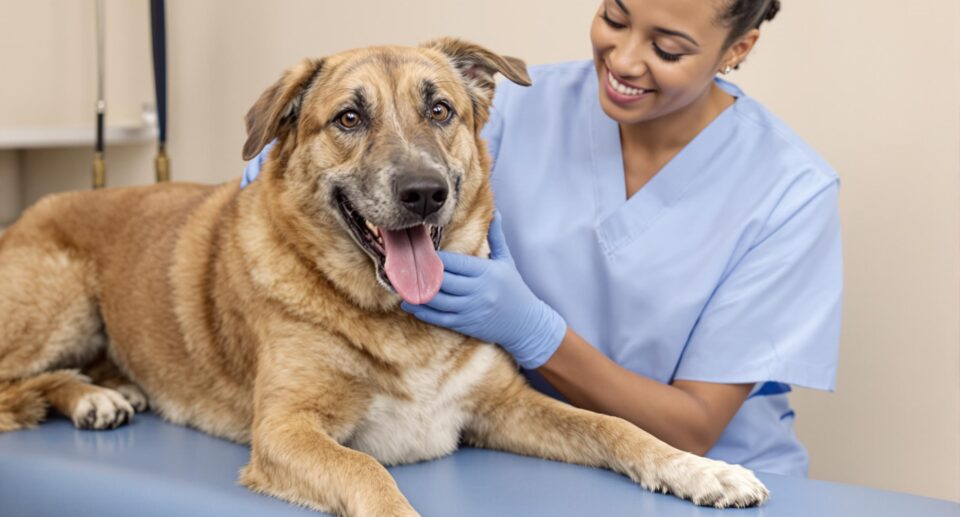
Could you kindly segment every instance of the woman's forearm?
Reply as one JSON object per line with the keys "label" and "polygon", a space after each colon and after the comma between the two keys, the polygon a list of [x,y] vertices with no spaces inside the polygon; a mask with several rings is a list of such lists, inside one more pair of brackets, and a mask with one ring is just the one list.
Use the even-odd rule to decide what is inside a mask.
{"label": "woman's forearm", "polygon": [[629,371],[608,358],[569,328],[561,345],[551,359],[537,370],[547,381],[574,405],[586,409],[623,418],[631,422],[677,448],[702,455],[712,447],[751,389],[751,384],[717,384],[680,381],[667,385]]}

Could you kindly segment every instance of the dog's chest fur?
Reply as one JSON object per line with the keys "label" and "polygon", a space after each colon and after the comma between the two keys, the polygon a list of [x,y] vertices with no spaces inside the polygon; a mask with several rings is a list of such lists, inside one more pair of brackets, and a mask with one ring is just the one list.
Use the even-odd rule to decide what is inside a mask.
{"label": "dog's chest fur", "polygon": [[365,452],[386,464],[408,463],[439,457],[453,452],[457,447],[461,431],[471,417],[464,403],[474,387],[490,369],[499,354],[493,346],[487,345],[479,348],[466,363],[452,374],[442,365],[430,365],[404,372],[404,381],[410,397],[402,399],[387,395],[376,395],[369,406],[365,415],[345,444],[351,448]]}

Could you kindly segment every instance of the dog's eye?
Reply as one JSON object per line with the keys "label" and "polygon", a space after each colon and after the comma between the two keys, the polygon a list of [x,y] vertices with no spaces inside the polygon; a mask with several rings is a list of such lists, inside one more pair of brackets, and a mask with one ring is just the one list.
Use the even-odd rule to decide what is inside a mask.
{"label": "dog's eye", "polygon": [[438,102],[432,107],[431,112],[431,116],[434,121],[439,122],[445,122],[449,120],[452,115],[452,110],[446,103],[442,102]]}
{"label": "dog's eye", "polygon": [[357,127],[362,121],[360,114],[353,110],[347,110],[338,115],[337,120],[338,125],[345,129],[352,129]]}

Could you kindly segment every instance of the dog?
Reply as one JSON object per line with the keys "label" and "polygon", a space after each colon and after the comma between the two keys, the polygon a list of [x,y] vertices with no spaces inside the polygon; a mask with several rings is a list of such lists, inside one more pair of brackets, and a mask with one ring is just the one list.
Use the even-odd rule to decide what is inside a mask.
{"label": "dog", "polygon": [[578,409],[529,388],[511,357],[499,347],[421,322],[399,309],[401,298],[419,304],[438,291],[443,270],[436,249],[487,257],[493,199],[488,179],[490,161],[480,131],[488,117],[497,73],[518,84],[531,84],[524,62],[461,40],[445,37],[416,47],[369,47],[300,62],[263,93],[246,116],[245,160],[276,139],[260,178],[242,191],[237,181],[218,186],[177,183],[51,195],[34,204],[0,239],[0,432],[36,426],[50,405],[83,429],[114,428],[149,406],[169,421],[252,446],[250,460],[240,473],[240,482],[255,491],[319,510],[353,516],[417,516],[384,466],[433,459],[453,452],[461,443],[617,471],[650,490],[668,492],[702,506],[741,507],[762,504],[769,492],[749,470],[679,451],[624,420]]}

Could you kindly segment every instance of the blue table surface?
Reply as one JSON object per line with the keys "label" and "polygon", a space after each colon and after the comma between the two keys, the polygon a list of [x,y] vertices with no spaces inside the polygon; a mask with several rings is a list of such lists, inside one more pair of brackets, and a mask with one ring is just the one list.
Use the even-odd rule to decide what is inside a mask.
{"label": "blue table surface", "polygon": [[[54,417],[38,429],[0,434],[0,515],[7,517],[68,515],[125,516],[202,516],[319,515],[276,499],[252,493],[236,483],[237,473],[249,458],[249,448],[164,422],[153,414],[139,414],[130,425],[111,431],[78,431],[64,418]],[[758,509],[724,510],[701,508],[670,496],[646,492],[625,478],[611,472],[494,451],[465,448],[446,458],[390,469],[404,494],[423,516],[621,516],[632,515],[681,516],[731,515],[744,516],[960,516],[960,505],[951,502],[848,485],[759,473],[773,495],[768,503]]]}

